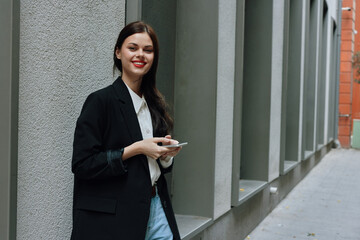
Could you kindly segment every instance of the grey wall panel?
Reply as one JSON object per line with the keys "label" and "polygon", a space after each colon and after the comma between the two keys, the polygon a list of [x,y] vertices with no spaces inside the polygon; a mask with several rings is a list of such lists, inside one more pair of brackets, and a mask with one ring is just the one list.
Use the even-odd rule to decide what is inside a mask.
{"label": "grey wall panel", "polygon": [[299,128],[300,126],[299,133],[299,147],[298,158],[302,160],[305,159],[306,141],[306,136],[307,136],[306,132],[307,110],[306,112],[307,106],[307,88],[306,90],[307,83],[309,64],[308,60],[309,56],[309,48],[310,16],[310,0],[303,0],[303,9],[302,13],[303,15],[302,19],[303,24],[302,29],[302,60],[301,58],[302,64],[301,74],[300,93],[300,121]]}
{"label": "grey wall panel", "polygon": [[233,146],[233,151],[232,178],[233,176],[232,185],[232,203],[234,206],[237,205],[239,194],[240,165],[241,163],[241,125],[242,115],[243,73],[243,62],[244,40],[245,2],[245,0],[237,0],[236,33],[235,63],[235,71],[234,94],[234,107]]}
{"label": "grey wall panel", "polygon": [[303,6],[303,0],[290,0],[290,13],[289,36],[289,48],[288,63],[287,88],[286,111],[286,136],[285,159],[288,160],[297,161],[298,157],[300,118],[300,103],[301,99],[300,95],[301,83],[301,65],[302,37],[302,25],[304,24],[302,20]]}
{"label": "grey wall panel", "polygon": [[326,87],[327,67],[327,63],[329,59],[327,55],[328,43],[328,23],[329,19],[328,8],[326,4],[324,6],[323,17],[321,20],[322,27],[321,50],[321,59],[319,72],[318,91],[318,96],[317,119],[317,145],[321,145],[325,144],[324,136],[325,120],[325,99],[326,93],[325,95]]}
{"label": "grey wall panel", "polygon": [[329,93],[329,113],[328,117],[329,121],[328,132],[328,137],[327,141],[331,140],[332,139],[336,139],[337,135],[336,128],[337,130],[337,111],[338,107],[337,102],[338,95],[337,86],[338,86],[337,82],[338,78],[337,73],[338,75],[339,71],[336,59],[339,57],[339,51],[340,51],[338,46],[340,45],[338,41],[340,40],[337,34],[338,34],[338,30],[336,25],[332,20],[332,39],[331,44],[330,46],[332,51],[331,56],[330,74]]}
{"label": "grey wall panel", "polygon": [[306,134],[306,142],[305,149],[311,152],[315,150],[314,148],[315,121],[315,116],[316,92],[318,76],[318,60],[319,54],[318,44],[319,38],[318,34],[319,22],[319,0],[310,0],[310,9],[309,32],[309,39],[307,64],[308,64],[307,70],[307,74],[305,78],[305,82],[306,108],[305,106],[306,116],[305,128]]}
{"label": "grey wall panel", "polygon": [[12,46],[11,41],[12,29],[12,22],[11,9],[12,1],[2,1],[0,7],[0,21],[2,32],[0,39],[0,53],[1,61],[0,70],[1,75],[0,90],[1,91],[0,98],[0,109],[2,113],[0,120],[0,131],[1,129],[0,142],[1,157],[0,166],[0,182],[1,186],[0,191],[1,191],[0,198],[0,209],[2,214],[0,216],[0,239],[9,239],[10,221],[9,223],[10,215],[10,191],[11,187],[10,183],[11,149],[11,106],[11,84],[12,80],[11,67],[11,50]]}
{"label": "grey wall panel", "polygon": [[0,239],[8,240],[9,239],[16,239],[17,189],[17,172],[18,150],[18,100],[19,68],[19,36],[20,6],[18,1],[6,0],[0,2],[0,28],[2,31],[0,37],[0,112],[0,166]]}
{"label": "grey wall panel", "polygon": [[265,0],[258,0],[254,1],[245,1],[245,28],[244,51],[243,88],[242,113],[242,124],[241,155],[241,169],[240,178],[258,180],[267,180],[268,176],[269,138],[270,100],[271,78],[272,40],[272,13],[273,1]]}
{"label": "grey wall panel", "polygon": [[284,161],[285,145],[286,107],[285,103],[286,99],[287,73],[287,67],[288,35],[287,31],[288,17],[288,0],[280,0],[278,1],[273,1],[272,42],[271,78],[270,108],[269,141],[269,159],[268,176],[267,181],[271,182],[279,176],[280,172],[280,167]]}
{"label": "grey wall panel", "polygon": [[214,219],[219,217],[231,208],[231,186],[232,176],[228,173],[232,173],[233,129],[234,95],[235,61],[235,45],[236,23],[236,0],[219,0],[218,7],[218,16],[219,20],[218,29],[218,50],[217,79],[216,134],[215,166],[214,197]]}
{"label": "grey wall panel", "polygon": [[181,141],[188,141],[189,145],[183,148],[181,154],[177,157],[173,173],[174,182],[173,189],[173,205],[177,213],[212,217],[214,207],[213,203],[214,197],[214,175],[215,153],[217,75],[218,1],[214,0],[209,1],[203,0],[196,1],[186,0],[178,1],[177,10],[176,66],[175,71],[174,101],[175,119],[175,127],[174,136]]}

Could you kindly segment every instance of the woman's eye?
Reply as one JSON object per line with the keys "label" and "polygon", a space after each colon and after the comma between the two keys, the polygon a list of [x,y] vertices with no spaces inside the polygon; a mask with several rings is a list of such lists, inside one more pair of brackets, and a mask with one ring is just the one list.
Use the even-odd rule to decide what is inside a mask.
{"label": "woman's eye", "polygon": [[154,51],[151,49],[145,49],[144,51],[148,53],[152,53]]}
{"label": "woman's eye", "polygon": [[129,47],[128,49],[131,51],[135,51],[137,49],[134,47]]}

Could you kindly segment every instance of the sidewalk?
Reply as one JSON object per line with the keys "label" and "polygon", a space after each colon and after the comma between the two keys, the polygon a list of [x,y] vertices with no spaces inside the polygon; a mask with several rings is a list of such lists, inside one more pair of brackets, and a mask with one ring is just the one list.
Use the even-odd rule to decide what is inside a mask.
{"label": "sidewalk", "polygon": [[246,240],[338,240],[360,240],[360,150],[350,149],[332,149],[321,161],[288,195],[249,235]]}

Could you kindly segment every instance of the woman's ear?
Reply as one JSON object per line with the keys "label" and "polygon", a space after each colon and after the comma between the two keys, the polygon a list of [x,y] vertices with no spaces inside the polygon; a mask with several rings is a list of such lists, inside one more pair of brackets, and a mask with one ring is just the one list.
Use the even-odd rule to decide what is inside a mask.
{"label": "woman's ear", "polygon": [[121,50],[118,48],[117,47],[115,52],[117,59],[121,60]]}

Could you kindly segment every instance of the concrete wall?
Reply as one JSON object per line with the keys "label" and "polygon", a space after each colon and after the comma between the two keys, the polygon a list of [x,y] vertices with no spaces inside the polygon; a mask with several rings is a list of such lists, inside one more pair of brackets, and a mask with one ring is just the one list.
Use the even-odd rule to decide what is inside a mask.
{"label": "concrete wall", "polygon": [[112,0],[94,1],[81,0],[77,1],[40,0],[38,1],[22,1],[20,12],[20,39],[19,136],[17,223],[17,239],[69,239],[71,227],[71,219],[73,176],[70,169],[71,161],[73,133],[76,120],[86,96],[91,92],[113,82],[112,67],[112,52],[118,33],[124,25],[125,1]]}

